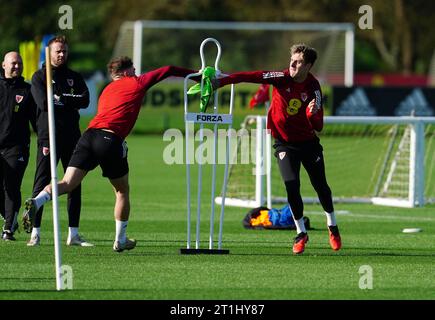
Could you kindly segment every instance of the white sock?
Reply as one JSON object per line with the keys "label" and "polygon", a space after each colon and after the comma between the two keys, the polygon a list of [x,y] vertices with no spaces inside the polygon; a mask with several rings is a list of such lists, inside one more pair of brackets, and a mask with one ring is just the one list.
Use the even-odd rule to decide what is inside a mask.
{"label": "white sock", "polygon": [[325,213],[327,220],[327,225],[330,226],[335,226],[337,225],[335,215],[335,213],[333,212],[330,213],[326,212]]}
{"label": "white sock", "polygon": [[306,233],[306,231],[303,217],[297,220],[293,218],[294,219],[297,230],[297,234],[298,234],[302,232]]}
{"label": "white sock", "polygon": [[47,192],[44,190],[43,190],[34,198],[36,205],[37,209],[38,209],[51,199],[51,195]]}
{"label": "white sock", "polygon": [[40,227],[37,228],[35,227],[32,228],[31,238],[35,237],[40,235]]}
{"label": "white sock", "polygon": [[78,235],[78,229],[80,228],[76,227],[69,227],[69,231],[68,238],[71,239]]}
{"label": "white sock", "polygon": [[128,221],[123,221],[115,220],[116,224],[116,230],[115,241],[120,241],[118,242],[124,243],[126,240],[126,231],[128,223]]}

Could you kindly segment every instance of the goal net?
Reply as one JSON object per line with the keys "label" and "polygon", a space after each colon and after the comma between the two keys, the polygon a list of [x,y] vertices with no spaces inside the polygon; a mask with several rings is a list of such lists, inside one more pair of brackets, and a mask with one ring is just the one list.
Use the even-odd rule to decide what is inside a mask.
{"label": "goal net", "polygon": [[[324,151],[327,178],[333,194],[334,202],[358,202],[405,207],[413,207],[435,202],[435,161],[435,121],[434,117],[419,118],[409,117],[325,117],[325,127],[319,135]],[[270,136],[263,133],[248,134],[251,143],[241,143],[244,135],[238,135],[239,142],[237,150],[238,157],[249,149],[251,160],[248,164],[238,164],[236,160],[231,167],[227,190],[226,205],[257,207],[265,204],[270,207],[274,203],[283,203],[287,201],[283,182],[269,142]],[[301,193],[305,202],[318,202],[317,196],[312,188],[305,170],[301,167]],[[248,116],[241,126],[248,132],[265,129],[265,116]]]}
{"label": "goal net", "polygon": [[[198,65],[198,46],[206,38],[212,37],[218,40],[222,45],[224,53],[220,63],[222,69],[226,73],[245,70],[280,70],[288,67],[290,45],[294,43],[303,42],[315,48],[321,53],[312,69],[321,83],[352,86],[353,76],[354,25],[349,23],[277,23],[253,22],[155,21],[139,20],[124,22],[120,29],[114,51],[113,56],[126,55],[132,57],[137,72],[151,69],[165,65],[179,65],[193,68]],[[206,61],[213,61],[216,52],[206,53]]]}

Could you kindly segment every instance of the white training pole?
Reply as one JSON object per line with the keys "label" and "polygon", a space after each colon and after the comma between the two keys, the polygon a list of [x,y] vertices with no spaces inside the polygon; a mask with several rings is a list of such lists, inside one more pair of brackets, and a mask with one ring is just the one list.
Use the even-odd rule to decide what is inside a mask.
{"label": "white training pole", "polygon": [[264,153],[266,154],[266,166],[265,170],[266,178],[266,204],[269,209],[272,209],[272,204],[271,177],[272,155],[271,157],[272,149],[272,138],[270,130],[266,129],[268,128],[267,120],[268,122],[268,112],[270,107],[270,103],[268,100],[266,103],[265,101],[265,106],[266,116],[264,117],[265,121],[265,125],[266,135],[265,133],[266,140],[266,144]]}
{"label": "white training pole", "polygon": [[[185,122],[185,139],[186,137],[185,146],[186,172],[187,206],[187,244],[186,248],[190,250],[191,238],[191,189],[190,184],[191,180],[190,175],[190,171],[191,157],[194,162],[194,129],[192,138],[193,140],[193,146],[191,146],[190,141],[190,125],[186,118],[188,111],[188,97],[187,92],[188,80],[192,77],[202,75],[199,71],[198,73],[188,75],[184,80],[184,100]],[[194,127],[194,123],[190,124],[195,128]]]}
{"label": "white training pole", "polygon": [[[215,204],[214,197],[216,190],[217,152],[218,124],[229,124],[230,128],[232,123],[232,105],[234,98],[234,84],[232,87],[230,110],[230,114],[218,114],[218,99],[217,90],[214,94],[214,117],[210,117],[207,112],[193,113],[188,113],[187,80],[193,77],[202,75],[205,68],[205,63],[203,49],[206,42],[213,41],[218,46],[218,56],[215,63],[216,75],[221,74],[217,67],[220,56],[220,44],[214,38],[207,38],[201,43],[200,51],[202,66],[198,73],[191,74],[185,77],[184,86],[184,100],[186,128],[186,168],[187,185],[188,235],[187,248],[179,251],[183,254],[198,253],[229,254],[229,250],[217,250],[213,249],[213,243]],[[209,249],[200,249],[200,227],[201,203],[202,181],[202,168],[206,159],[202,156],[204,147],[204,123],[210,124],[214,124],[213,172],[212,177],[211,205],[210,226]],[[190,190],[191,192],[190,184],[191,180],[190,175],[190,156],[191,152],[190,148],[191,144],[195,147],[196,136],[193,132],[193,143],[189,142],[189,127],[186,123],[192,123],[193,127],[195,123],[200,123],[200,126],[198,139],[199,145],[195,153],[192,149],[192,154],[198,154],[197,160],[198,162],[198,179],[197,202],[196,239],[196,246],[194,250],[190,248],[191,219]],[[221,248],[222,236],[222,225],[224,205],[224,200],[223,202],[220,221],[219,248]],[[227,183],[229,156],[229,144],[228,142],[227,149],[225,176],[225,186]],[[202,78],[201,83],[201,94],[204,84]]]}
{"label": "white training pole", "polygon": [[[187,244],[186,248],[190,250],[191,238],[191,199],[190,176],[190,155],[191,153],[189,141],[190,141],[189,124],[186,120],[185,125],[185,139],[186,137],[185,146],[186,174],[186,178],[187,186],[186,184],[187,194]],[[187,114],[188,110],[187,87],[188,81],[192,75],[190,75],[185,78],[184,83],[184,103],[185,115]]]}
{"label": "white training pole", "polygon": [[[197,201],[197,211],[196,232],[196,249],[200,249],[200,225],[201,207],[201,203],[202,181],[202,162],[205,160],[201,157],[199,157],[198,162],[198,180]],[[199,132],[199,142],[200,146],[197,148],[202,148],[203,146],[203,125],[201,122]],[[201,155],[201,152],[197,153]],[[201,89],[202,91],[202,86]]]}
{"label": "white training pole", "polygon": [[262,172],[263,160],[263,123],[262,116],[257,116],[256,119],[257,126],[256,131],[256,164],[255,168],[256,182],[256,194],[255,199],[258,208],[263,204],[263,176]]}
{"label": "white training pole", "polygon": [[272,209],[271,188],[271,171],[272,159],[271,155],[272,149],[271,132],[266,131],[266,145],[265,149],[266,157],[266,184],[267,204],[268,209]]}
{"label": "white training pole", "polygon": [[[187,249],[190,249],[191,237],[191,207],[190,192],[191,194],[190,185],[190,174],[189,143],[189,126],[187,120],[185,123],[185,135],[186,139],[185,144],[186,148],[185,153],[186,165],[187,197]],[[185,92],[186,94],[187,90],[185,87]],[[186,86],[187,81],[184,85]]]}
{"label": "white training pole", "polygon": [[51,174],[52,196],[53,220],[54,236],[55,258],[56,284],[56,290],[62,290],[61,275],[61,259],[60,236],[58,216],[58,199],[57,176],[56,153],[55,121],[54,116],[53,96],[51,63],[50,56],[50,51],[49,47],[45,47],[46,75],[46,79],[48,114],[49,135],[50,155]]}
{"label": "white training pole", "polygon": [[417,206],[424,206],[424,171],[422,170],[424,167],[424,122],[416,122],[411,126],[410,139],[410,147],[409,182],[409,202],[412,207]]}
{"label": "white training pole", "polygon": [[[229,160],[231,136],[231,132],[232,124],[228,124],[228,137],[226,143],[226,156],[224,176],[223,186],[222,199],[220,216],[219,223],[218,247],[220,251],[222,248],[223,222],[224,220],[224,214],[226,194],[228,178],[229,170]],[[230,105],[229,114],[232,115],[234,99],[234,84],[232,84],[231,87],[230,101]]]}
{"label": "white training pole", "polygon": [[[217,149],[218,135],[217,133],[218,125],[216,122],[214,125],[214,135],[213,158],[212,182],[211,199],[211,209],[210,222],[209,245],[209,249],[213,249],[214,226],[215,206],[215,201],[216,179],[217,155]],[[212,41],[216,44],[218,52],[215,63],[215,68],[216,72],[219,72],[218,65],[220,59],[221,53],[221,48],[219,43],[216,39],[208,38],[202,43],[204,44],[208,41]],[[214,114],[218,114],[218,94],[217,89],[214,93]],[[203,51],[201,51],[201,57],[203,57]],[[203,48],[203,46],[200,47]]]}
{"label": "white training pole", "polygon": [[[215,123],[214,126],[214,137],[213,156],[213,160],[212,179],[211,202],[210,228],[209,239],[209,249],[213,249],[214,224],[215,204],[214,197],[215,199],[216,181],[216,177],[217,155],[217,142],[218,138],[217,133],[217,123]],[[214,113],[217,114],[218,108],[218,96],[217,91],[215,91],[214,96]]]}

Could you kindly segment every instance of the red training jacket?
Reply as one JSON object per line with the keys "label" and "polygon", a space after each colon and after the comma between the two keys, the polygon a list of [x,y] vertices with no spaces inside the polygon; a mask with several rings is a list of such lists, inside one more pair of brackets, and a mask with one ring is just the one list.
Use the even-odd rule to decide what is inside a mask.
{"label": "red training jacket", "polygon": [[[273,85],[272,100],[270,108],[268,113],[267,128],[271,130],[272,136],[276,139],[288,142],[297,142],[311,140],[316,136],[315,131],[321,131],[323,127],[323,119],[322,96],[320,85],[316,78],[310,72],[304,82],[300,83],[295,82],[290,76],[288,69],[281,71],[260,71],[242,72],[234,73],[221,79],[219,86],[243,82],[258,83],[265,83]],[[315,114],[312,114],[307,107],[311,99],[315,99],[316,104],[319,109]]]}
{"label": "red training jacket", "polygon": [[90,123],[88,128],[108,129],[112,131],[124,140],[131,131],[137,119],[141,107],[142,101],[148,89],[157,83],[170,76],[185,77],[189,74],[195,73],[195,71],[183,68],[172,66],[165,66],[138,76],[128,77],[124,77],[118,80],[113,81],[105,87],[99,99],[97,114]]}

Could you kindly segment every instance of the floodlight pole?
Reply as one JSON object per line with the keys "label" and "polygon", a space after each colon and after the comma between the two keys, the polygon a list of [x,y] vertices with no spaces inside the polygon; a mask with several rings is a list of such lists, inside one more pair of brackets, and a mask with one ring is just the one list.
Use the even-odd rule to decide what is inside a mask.
{"label": "floodlight pole", "polygon": [[133,64],[135,68],[136,72],[136,74],[141,74],[141,68],[142,52],[142,48],[143,26],[143,22],[140,20],[138,20],[134,22],[134,34],[133,39],[134,43],[133,48],[134,52],[133,53]]}
{"label": "floodlight pole", "polygon": [[345,64],[344,68],[345,72],[345,76],[344,83],[346,87],[352,87],[354,79],[353,80],[354,60],[354,45],[355,31],[354,31],[353,27],[345,31],[345,43],[346,41],[345,50]]}
{"label": "floodlight pole", "polygon": [[55,119],[54,114],[53,96],[52,73],[50,54],[50,47],[45,47],[46,75],[46,86],[48,114],[49,136],[50,158],[51,174],[52,198],[53,218],[54,238],[55,260],[56,284],[56,288],[58,291],[62,290],[61,275],[61,259],[60,236],[58,216],[58,197],[57,176],[56,153]]}

